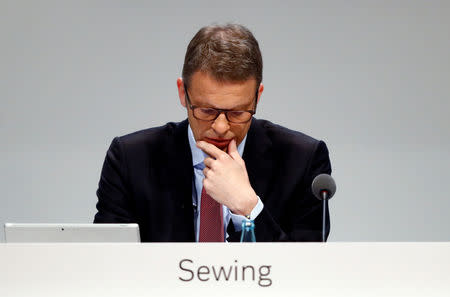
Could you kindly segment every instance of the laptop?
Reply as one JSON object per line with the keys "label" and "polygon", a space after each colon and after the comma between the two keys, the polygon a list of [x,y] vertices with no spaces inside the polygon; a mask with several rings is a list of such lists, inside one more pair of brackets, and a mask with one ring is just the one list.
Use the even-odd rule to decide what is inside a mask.
{"label": "laptop", "polygon": [[6,243],[31,243],[54,242],[140,242],[139,228],[138,224],[66,224],[68,223],[56,224],[26,223],[6,223],[4,227]]}

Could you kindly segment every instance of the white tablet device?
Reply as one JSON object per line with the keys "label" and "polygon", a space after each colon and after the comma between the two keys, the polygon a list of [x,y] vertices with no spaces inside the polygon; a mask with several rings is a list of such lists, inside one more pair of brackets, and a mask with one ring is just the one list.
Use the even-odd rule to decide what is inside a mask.
{"label": "white tablet device", "polygon": [[140,237],[138,224],[68,224],[64,223],[60,224],[21,223],[7,223],[4,225],[5,233],[5,241],[8,243],[13,243],[26,242],[30,243],[39,242],[140,242]]}

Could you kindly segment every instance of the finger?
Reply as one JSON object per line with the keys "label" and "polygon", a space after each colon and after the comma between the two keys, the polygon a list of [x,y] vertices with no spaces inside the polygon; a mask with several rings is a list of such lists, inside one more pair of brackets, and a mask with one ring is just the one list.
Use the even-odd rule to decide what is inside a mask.
{"label": "finger", "polygon": [[198,141],[196,144],[198,148],[199,148],[207,154],[212,157],[216,158],[216,159],[220,157],[220,156],[224,154],[226,155],[227,154],[215,146],[211,144],[204,141]]}
{"label": "finger", "polygon": [[235,139],[232,139],[228,146],[228,153],[234,160],[238,160],[241,159],[241,158],[237,149],[236,143]]}
{"label": "finger", "polygon": [[207,167],[212,168],[213,164],[213,162],[216,160],[212,159],[214,158],[208,157],[204,159],[204,165]]}
{"label": "finger", "polygon": [[229,147],[229,155],[245,169],[246,168],[245,163],[245,162],[240,155],[237,149],[235,139],[234,139],[230,142]]}
{"label": "finger", "polygon": [[208,180],[206,179],[208,178],[204,178],[202,182],[202,185],[206,192],[208,193],[209,187],[210,185]]}
{"label": "finger", "polygon": [[203,187],[208,195],[209,195],[214,199],[211,194],[210,192],[211,190],[211,182],[208,180],[210,179],[204,178],[202,182]]}
{"label": "finger", "polygon": [[206,178],[209,170],[210,171],[211,170],[207,167],[206,166],[203,170],[203,173]]}

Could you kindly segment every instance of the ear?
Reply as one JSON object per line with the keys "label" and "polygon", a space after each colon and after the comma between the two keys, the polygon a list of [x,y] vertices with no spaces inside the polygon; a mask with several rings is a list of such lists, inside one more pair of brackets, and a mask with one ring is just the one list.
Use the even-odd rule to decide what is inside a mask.
{"label": "ear", "polygon": [[179,95],[180,102],[183,107],[187,107],[185,95],[185,91],[183,79],[180,76],[177,80],[178,95]]}
{"label": "ear", "polygon": [[258,90],[258,93],[257,104],[259,103],[261,96],[264,90],[264,86],[261,82]]}

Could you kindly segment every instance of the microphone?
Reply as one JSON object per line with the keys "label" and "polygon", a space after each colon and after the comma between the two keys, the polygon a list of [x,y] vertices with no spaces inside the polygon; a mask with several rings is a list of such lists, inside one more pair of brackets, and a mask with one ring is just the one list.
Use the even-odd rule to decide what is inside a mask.
{"label": "microphone", "polygon": [[324,200],[332,198],[335,193],[336,189],[336,185],[334,180],[330,175],[326,174],[321,174],[317,176],[313,179],[312,186],[312,191],[316,198],[320,200]]}
{"label": "microphone", "polygon": [[326,220],[326,211],[329,199],[332,198],[336,191],[336,184],[334,180],[330,175],[326,174],[320,174],[314,178],[311,188],[312,188],[312,192],[317,199],[322,200],[323,204],[322,230],[322,242],[326,241],[325,235],[326,231],[325,232]]}

